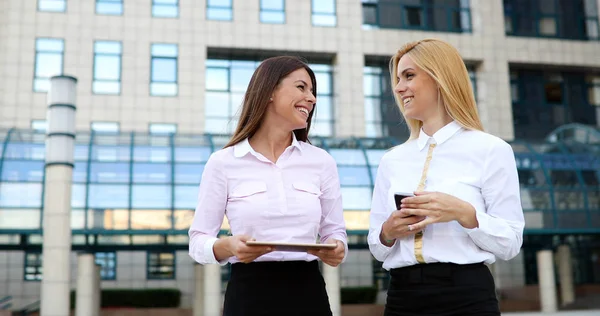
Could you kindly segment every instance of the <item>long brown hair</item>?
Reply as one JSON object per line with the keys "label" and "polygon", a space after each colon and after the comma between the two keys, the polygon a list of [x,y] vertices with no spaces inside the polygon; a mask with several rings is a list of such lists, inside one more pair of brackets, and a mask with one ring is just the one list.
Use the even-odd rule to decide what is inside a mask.
{"label": "long brown hair", "polygon": [[[238,124],[232,137],[224,148],[232,146],[253,135],[258,130],[262,123],[268,108],[269,100],[276,88],[283,79],[291,73],[299,69],[304,68],[310,76],[313,88],[313,95],[317,96],[317,85],[314,73],[305,61],[296,56],[279,56],[266,59],[258,66],[252,76],[245,94],[243,103],[242,110]],[[309,114],[306,128],[293,130],[297,140],[307,142],[312,119],[316,106],[316,102],[312,110]]]}
{"label": "long brown hair", "polygon": [[[446,42],[436,39],[424,39],[406,44],[390,59],[390,68],[391,82],[393,91],[398,83],[397,70],[399,60],[405,55],[409,56],[416,65],[427,73],[435,80],[439,87],[441,99],[446,112],[460,125],[467,129],[484,131],[479,117],[473,91],[467,69],[457,49]],[[423,123],[421,121],[404,116],[404,105],[400,96],[394,92],[396,102],[402,113],[410,129],[410,139],[417,139]]]}

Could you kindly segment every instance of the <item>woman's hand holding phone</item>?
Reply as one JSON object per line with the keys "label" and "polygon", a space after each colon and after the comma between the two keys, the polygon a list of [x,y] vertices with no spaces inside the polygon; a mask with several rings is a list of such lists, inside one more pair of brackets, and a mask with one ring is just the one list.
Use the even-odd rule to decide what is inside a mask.
{"label": "woman's hand holding phone", "polygon": [[396,210],[392,212],[388,218],[383,224],[380,236],[380,240],[384,245],[389,246],[393,245],[396,239],[398,239],[413,235],[423,229],[412,230],[408,227],[425,219],[425,216],[417,216],[404,213],[400,211],[401,202],[404,198],[414,196],[412,193],[396,193],[394,196],[396,206]]}

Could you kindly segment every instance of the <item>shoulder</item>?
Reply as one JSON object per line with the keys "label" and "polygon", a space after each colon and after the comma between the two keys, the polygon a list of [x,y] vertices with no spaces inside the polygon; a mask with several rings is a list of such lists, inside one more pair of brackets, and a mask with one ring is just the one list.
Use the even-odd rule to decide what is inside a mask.
{"label": "shoulder", "polygon": [[233,147],[227,147],[213,152],[209,157],[206,163],[206,167],[205,168],[215,167],[219,167],[224,165],[229,161],[233,159]]}
{"label": "shoulder", "polygon": [[407,157],[407,154],[415,153],[416,148],[417,144],[417,140],[413,139],[414,140],[409,140],[399,145],[390,148],[381,158],[380,165],[384,165],[391,162]]}
{"label": "shoulder", "polygon": [[497,136],[490,134],[486,132],[473,130],[467,130],[463,132],[465,136],[467,136],[469,141],[473,143],[476,152],[480,152],[488,158],[491,159],[501,159],[506,158],[506,155],[514,155],[512,147],[508,142]]}
{"label": "shoulder", "polygon": [[331,164],[336,165],[336,163],[333,157],[325,150],[321,148],[308,143],[307,142],[299,141],[300,147],[301,145],[303,155],[306,154],[310,156],[311,158],[323,161],[324,162],[329,165]]}

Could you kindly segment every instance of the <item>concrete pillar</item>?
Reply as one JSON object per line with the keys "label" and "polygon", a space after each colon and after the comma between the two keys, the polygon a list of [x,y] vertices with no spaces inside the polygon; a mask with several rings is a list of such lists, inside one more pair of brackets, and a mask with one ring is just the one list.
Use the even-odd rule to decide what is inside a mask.
{"label": "concrete pillar", "polygon": [[92,316],[100,316],[101,302],[101,266],[97,264],[94,264],[94,281],[95,279],[93,290],[93,312]]}
{"label": "concrete pillar", "polygon": [[44,273],[41,285],[41,315],[48,316],[68,316],[70,309],[70,300],[69,296],[70,284],[71,219],[71,186],[74,163],[75,113],[76,79],[68,76],[55,76],[50,79],[50,89],[47,95],[48,110],[47,115],[47,132],[46,145],[43,220],[43,269]]}
{"label": "concrete pillar", "polygon": [[193,316],[204,316],[204,266],[199,264],[194,264],[194,274],[195,278],[194,287],[193,312]]}
{"label": "concrete pillar", "polygon": [[541,311],[545,313],[556,312],[557,310],[557,304],[556,287],[554,269],[553,250],[542,250],[537,252],[537,261],[540,296]]}
{"label": "concrete pillar", "polygon": [[203,279],[204,289],[203,287],[204,295],[204,316],[220,316],[222,313],[222,308],[221,279],[221,266],[216,264],[210,264],[208,265],[204,265],[203,269],[204,271]]}
{"label": "concrete pillar", "polygon": [[96,303],[96,289],[97,285],[96,274],[98,271],[96,268],[94,254],[88,253],[83,253],[78,256],[78,263],[76,291],[75,316],[91,316],[96,315],[95,311]]}
{"label": "concrete pillar", "polygon": [[341,316],[341,299],[340,276],[340,272],[338,267],[332,267],[328,265],[323,263],[322,266],[322,272],[324,280],[326,284],[326,288],[329,300],[330,307],[332,312],[333,316]]}
{"label": "concrete pillar", "polygon": [[558,247],[557,256],[558,254],[558,265],[560,284],[561,292],[561,296],[562,300],[561,305],[564,306],[574,302],[575,300],[575,293],[573,277],[573,271],[571,257],[570,247],[567,245],[562,245]]}

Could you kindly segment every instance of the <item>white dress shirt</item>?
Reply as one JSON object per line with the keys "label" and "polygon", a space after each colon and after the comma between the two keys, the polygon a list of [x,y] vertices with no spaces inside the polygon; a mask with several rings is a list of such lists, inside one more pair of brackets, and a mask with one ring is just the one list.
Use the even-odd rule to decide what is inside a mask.
{"label": "white dress shirt", "polygon": [[[212,247],[226,215],[233,235],[245,234],[259,241],[306,243],[315,243],[318,235],[323,243],[331,238],[341,241],[345,244],[347,254],[347,237],[343,213],[341,192],[336,162],[326,151],[307,143],[298,141],[294,136],[291,144],[274,163],[253,149],[247,139],[233,146],[217,151],[211,155],[205,166],[199,190],[199,197],[193,221],[189,230],[190,243],[189,254],[197,262],[203,264],[218,264],[234,263],[240,261],[234,256],[228,260],[216,261]],[[311,261],[318,258],[305,252],[291,252],[275,251],[259,257],[254,261],[285,261],[294,260]]]}
{"label": "white dress shirt", "polygon": [[382,262],[386,270],[418,264],[414,252],[414,235],[396,240],[394,246],[388,247],[381,243],[379,237],[382,225],[396,208],[393,196],[395,192],[414,192],[420,180],[429,145],[436,142],[423,191],[431,192],[436,191],[452,195],[471,204],[476,210],[476,216],[479,226],[473,229],[464,228],[456,221],[428,225],[423,232],[423,256],[426,263],[441,262],[464,264],[483,262],[492,263],[497,259],[508,260],[516,256],[520,251],[524,226],[524,219],[520,197],[520,188],[514,154],[511,146],[501,139],[485,132],[468,130],[463,128],[455,122],[451,122],[430,137],[421,130],[418,139],[411,140],[390,150],[382,157],[377,174],[373,195],[368,240],[370,250],[376,259]]}

